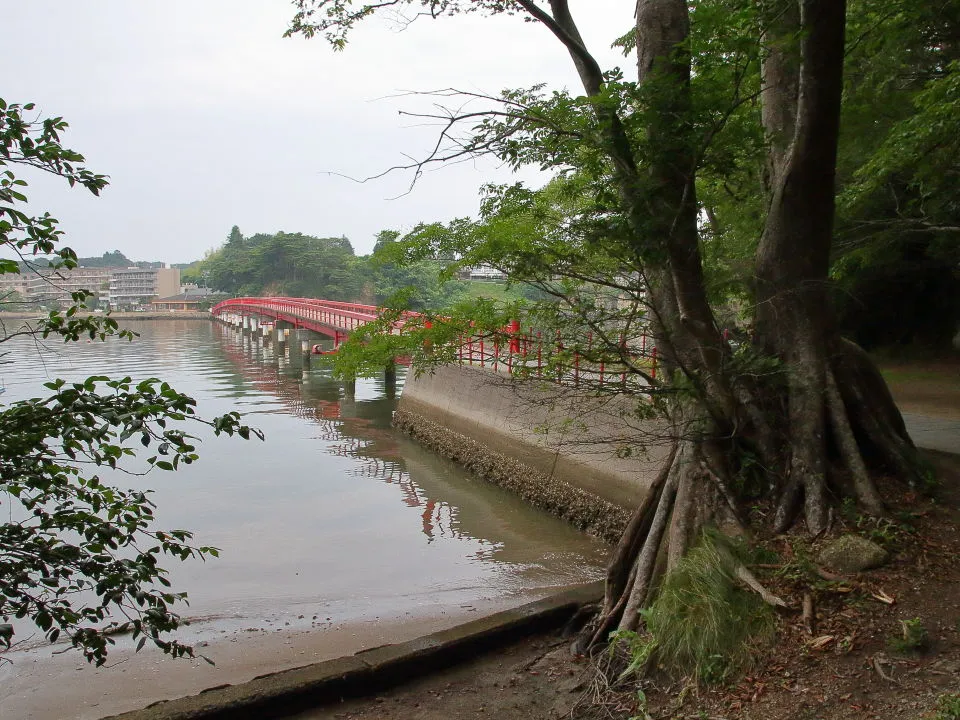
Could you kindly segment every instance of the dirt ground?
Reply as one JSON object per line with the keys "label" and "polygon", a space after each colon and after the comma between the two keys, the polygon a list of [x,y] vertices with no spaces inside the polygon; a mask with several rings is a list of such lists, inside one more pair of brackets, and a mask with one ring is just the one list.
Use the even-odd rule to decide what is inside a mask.
{"label": "dirt ground", "polygon": [[[570,656],[568,640],[555,633],[532,637],[473,661],[370,698],[345,702],[296,716],[301,720],[352,720],[362,718],[409,720],[582,718],[748,720],[838,720],[842,718],[955,720],[959,714],[936,714],[938,699],[955,696],[960,703],[960,455],[929,453],[941,481],[935,502],[909,492],[899,497],[902,525],[895,527],[847,523],[847,529],[867,533],[893,551],[892,561],[882,568],[853,577],[814,583],[778,579],[774,570],[768,570],[765,580],[792,605],[779,614],[777,638],[753,671],[732,684],[698,689],[678,683],[644,683],[642,704],[634,687],[619,693],[598,693],[597,675],[587,660]],[[926,633],[926,647],[918,651],[898,647],[905,623]],[[810,590],[816,602],[815,626],[810,634],[800,612],[802,591]],[[772,539],[771,547],[788,563],[794,539]]]}
{"label": "dirt ground", "polygon": [[960,358],[940,361],[903,363],[885,362],[881,363],[881,370],[899,406],[903,412],[960,420]]}

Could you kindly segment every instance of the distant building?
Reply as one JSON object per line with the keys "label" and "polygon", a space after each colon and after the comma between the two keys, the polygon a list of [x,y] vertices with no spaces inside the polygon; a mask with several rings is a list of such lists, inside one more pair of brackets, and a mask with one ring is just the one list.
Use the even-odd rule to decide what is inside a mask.
{"label": "distant building", "polygon": [[208,309],[213,304],[226,297],[225,293],[212,291],[208,288],[192,287],[187,287],[180,293],[176,295],[154,299],[150,304],[152,310],[177,311],[196,311]]}
{"label": "distant building", "polygon": [[72,294],[82,290],[90,292],[98,299],[106,297],[112,274],[117,268],[103,267],[84,267],[53,269],[38,267],[35,272],[31,270],[25,276],[27,283],[26,297],[29,302],[47,306],[65,306],[73,303]]}
{"label": "distant building", "polygon": [[137,308],[151,303],[155,297],[168,297],[178,294],[180,287],[180,270],[176,268],[136,268],[117,269],[110,276],[108,300],[111,309],[124,309]]}
{"label": "distant building", "polygon": [[495,281],[502,281],[507,279],[507,275],[499,270],[487,265],[481,265],[472,267],[464,268],[459,275],[461,279],[466,280]]}
{"label": "distant building", "polygon": [[157,296],[172,296],[180,291],[180,273],[178,269],[141,267],[82,267],[54,269],[41,264],[21,265],[21,273],[0,273],[0,310],[5,298],[10,302],[29,304],[37,308],[44,307],[48,308],[69,306],[73,302],[72,295],[83,289],[93,294],[93,301],[88,299],[88,305],[95,308],[97,301],[109,304],[111,309],[129,309],[147,305]]}
{"label": "distant building", "polygon": [[[24,275],[16,273],[5,273],[0,275],[0,303],[8,299],[25,300],[27,295],[27,279]],[[17,295],[13,299],[13,293]]]}
{"label": "distant building", "polygon": [[72,294],[81,290],[86,290],[92,293],[96,299],[106,294],[113,268],[93,267],[62,268],[56,269],[45,266],[37,265],[32,267],[21,266],[21,273],[0,273],[0,302],[9,297],[17,301],[37,306],[65,306],[73,303]]}

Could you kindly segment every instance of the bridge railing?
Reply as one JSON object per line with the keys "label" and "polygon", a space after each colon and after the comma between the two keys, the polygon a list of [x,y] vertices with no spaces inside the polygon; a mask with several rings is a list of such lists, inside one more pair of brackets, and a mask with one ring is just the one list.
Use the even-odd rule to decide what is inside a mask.
{"label": "bridge railing", "polygon": [[[612,357],[600,360],[602,354],[594,351],[593,333],[587,334],[586,343],[567,347],[560,336],[546,338],[532,328],[522,331],[517,321],[499,332],[485,335],[461,336],[455,354],[460,365],[472,365],[513,376],[536,377],[575,387],[616,384],[625,390],[640,389],[656,380],[658,367],[657,348],[645,333],[629,341],[621,339],[619,352]],[[348,302],[288,297],[246,297],[222,301],[211,310],[214,315],[229,311],[245,310],[279,318],[281,314],[294,321],[317,323],[331,327],[346,334],[379,317],[383,309],[377,306]],[[407,321],[420,317],[420,313],[405,311],[394,325],[394,333],[402,333]]]}
{"label": "bridge railing", "polygon": [[[243,297],[222,301],[211,309],[212,314],[217,315],[229,311],[250,311],[276,317],[279,312],[287,315],[292,321],[303,320],[320,323],[345,332],[349,332],[378,318],[383,309],[375,306],[357,303],[288,297]],[[402,317],[413,317],[418,313],[406,312]],[[397,322],[396,331],[400,331],[403,322]]]}
{"label": "bridge railing", "polygon": [[645,333],[629,343],[623,342],[619,352],[612,358],[596,359],[601,355],[593,351],[593,333],[588,335],[585,351],[578,347],[567,347],[559,336],[544,338],[541,332],[530,329],[527,333],[506,327],[504,334],[461,337],[457,351],[457,360],[460,365],[474,366],[513,376],[534,377],[573,387],[606,386],[615,385],[625,390],[640,390],[656,380],[658,369],[657,348]]}

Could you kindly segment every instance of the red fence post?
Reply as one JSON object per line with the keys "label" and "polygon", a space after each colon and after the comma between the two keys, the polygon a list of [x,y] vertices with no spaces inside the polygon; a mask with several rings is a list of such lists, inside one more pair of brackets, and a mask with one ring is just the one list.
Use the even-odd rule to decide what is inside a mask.
{"label": "red fence post", "polygon": [[561,382],[562,374],[562,360],[560,354],[563,348],[562,342],[560,340],[560,332],[558,329],[556,332],[557,342],[556,340],[557,363],[557,378],[556,382],[559,384]]}
{"label": "red fence post", "polygon": [[626,390],[626,365],[624,361],[624,358],[626,354],[626,343],[624,334],[622,332],[620,335],[619,349],[620,355],[620,361],[624,366],[624,370],[621,374],[621,384],[624,391]]}
{"label": "red fence post", "polygon": [[542,336],[539,330],[537,333],[537,374],[538,378],[542,376]]}
{"label": "red fence post", "polygon": [[510,354],[519,353],[519,337],[520,325],[519,320],[513,320],[510,324],[510,332],[511,336],[510,341]]}
{"label": "red fence post", "polygon": [[657,349],[655,345],[651,352],[652,360],[652,364],[651,375],[652,379],[656,379],[657,363]]}

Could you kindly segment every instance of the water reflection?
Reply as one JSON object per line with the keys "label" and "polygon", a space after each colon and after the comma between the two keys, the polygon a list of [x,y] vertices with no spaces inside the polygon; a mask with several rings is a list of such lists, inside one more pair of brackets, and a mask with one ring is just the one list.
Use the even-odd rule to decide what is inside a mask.
{"label": "water reflection", "polygon": [[390,421],[395,402],[387,397],[382,379],[358,382],[351,398],[315,359],[312,366],[303,362],[298,341],[283,355],[219,324],[199,321],[139,323],[137,341],[72,345],[38,363],[35,350],[24,342],[12,348],[18,374],[7,378],[6,402],[43,393],[41,383],[57,375],[73,381],[93,374],[131,375],[135,380],[153,376],[167,378],[174,387],[197,398],[199,413],[207,417],[231,410],[240,410],[267,435],[266,443],[211,438],[204,434],[199,461],[176,472],[104,479],[126,486],[140,482],[154,490],[161,526],[193,528],[199,543],[222,548],[218,561],[170,566],[172,583],[190,592],[192,614],[236,617],[251,625],[266,617],[296,625],[302,615],[346,619],[418,612],[426,607],[455,606],[482,598],[523,597],[526,591],[589,580],[601,574],[607,548],[558,520],[540,513],[505,491],[470,477],[467,473],[392,430]]}
{"label": "water reflection", "polygon": [[[353,477],[380,481],[399,489],[401,503],[410,508],[422,508],[420,529],[430,543],[437,537],[462,538],[463,534],[458,527],[457,508],[439,498],[433,497],[411,477],[400,454],[396,437],[388,425],[395,401],[384,393],[382,397],[359,401],[344,394],[341,386],[333,381],[320,363],[312,360],[321,367],[311,368],[311,362],[301,354],[298,343],[290,343],[282,351],[274,344],[262,345],[228,327],[216,324],[215,334],[223,349],[224,355],[256,389],[276,396],[293,415],[316,424],[320,429],[317,438],[330,444],[326,452],[336,456],[360,460],[346,472]],[[402,384],[403,370],[398,375],[398,382]],[[378,391],[384,385],[377,382]]]}

